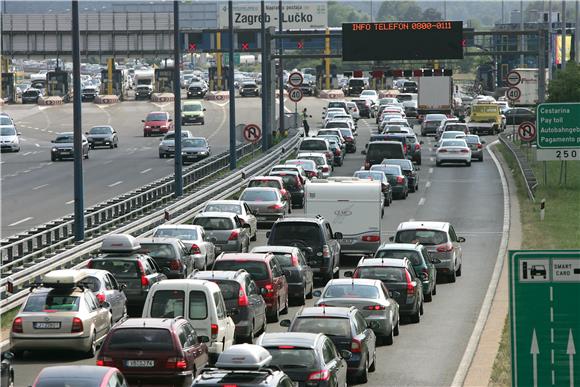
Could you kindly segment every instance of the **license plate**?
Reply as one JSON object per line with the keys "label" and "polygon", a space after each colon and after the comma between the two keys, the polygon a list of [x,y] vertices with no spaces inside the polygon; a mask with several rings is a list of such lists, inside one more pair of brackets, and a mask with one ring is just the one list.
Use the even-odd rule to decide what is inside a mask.
{"label": "license plate", "polygon": [[216,246],[215,249],[214,253],[217,254],[221,253],[222,249],[221,248]]}
{"label": "license plate", "polygon": [[257,220],[260,221],[266,221],[267,219],[267,217],[263,217],[264,216],[260,217],[257,217]]}
{"label": "license plate", "polygon": [[33,328],[36,329],[60,329],[61,325],[61,323],[59,322],[34,322],[33,324]]}
{"label": "license plate", "polygon": [[340,242],[342,244],[353,244],[357,241],[354,239],[341,239]]}
{"label": "license plate", "polygon": [[154,367],[155,363],[154,360],[126,360],[125,365],[126,367],[143,368],[147,368]]}
{"label": "license plate", "polygon": [[153,132],[159,132],[159,129],[152,129]]}

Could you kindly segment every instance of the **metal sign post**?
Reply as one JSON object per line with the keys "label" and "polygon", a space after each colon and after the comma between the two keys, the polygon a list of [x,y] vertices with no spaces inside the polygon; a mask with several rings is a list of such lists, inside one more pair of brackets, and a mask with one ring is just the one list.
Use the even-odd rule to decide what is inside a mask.
{"label": "metal sign post", "polygon": [[174,193],[175,197],[179,197],[183,195],[183,171],[182,156],[181,152],[182,148],[181,109],[181,98],[180,75],[181,51],[179,29],[179,1],[173,1],[174,25],[174,57],[173,80],[174,106],[174,128],[175,132],[174,173],[175,188]]}

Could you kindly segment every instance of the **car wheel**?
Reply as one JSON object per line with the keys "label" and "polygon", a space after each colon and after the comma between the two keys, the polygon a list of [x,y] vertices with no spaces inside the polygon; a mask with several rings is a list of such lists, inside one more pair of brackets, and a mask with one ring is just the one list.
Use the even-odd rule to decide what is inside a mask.
{"label": "car wheel", "polygon": [[425,298],[424,297],[425,302],[431,302],[432,300],[433,291],[430,292],[424,296]]}
{"label": "car wheel", "polygon": [[461,263],[457,271],[456,272],[456,276],[459,277],[462,275],[462,266]]}
{"label": "car wheel", "polygon": [[375,372],[376,368],[376,348],[375,351],[373,355],[373,361],[369,368],[369,372]]}
{"label": "car wheel", "polygon": [[56,156],[55,155],[51,155],[51,161],[53,162],[57,160]]}
{"label": "car wheel", "polygon": [[306,299],[312,299],[313,297],[313,284],[312,282],[310,289],[310,290],[306,295]]}
{"label": "car wheel", "polygon": [[336,279],[340,278],[340,270],[338,270],[332,274],[332,278],[335,279]]}
{"label": "car wheel", "polygon": [[202,125],[206,124],[205,123],[204,119],[202,119],[200,123]]}
{"label": "car wheel", "polygon": [[416,162],[417,165],[421,165],[421,158],[419,158]]}
{"label": "car wheel", "polygon": [[394,340],[394,334],[393,329],[392,329],[389,335],[383,337],[383,342],[387,345],[392,345]]}
{"label": "car wheel", "polygon": [[466,161],[466,166],[469,167],[471,166],[471,161],[467,162]]}
{"label": "car wheel", "polygon": [[437,293],[437,287],[436,282],[433,288],[432,295],[436,295]]}
{"label": "car wheel", "polygon": [[420,321],[420,311],[418,307],[416,313],[410,316],[410,321],[413,323],[419,323]]}
{"label": "car wheel", "polygon": [[368,377],[369,365],[368,354],[366,359],[364,367],[359,376],[357,381],[362,384],[367,383],[368,381]]}
{"label": "car wheel", "polygon": [[165,154],[161,153],[159,153],[159,158],[161,159],[165,158]]}
{"label": "car wheel", "polygon": [[289,300],[287,296],[286,298],[285,305],[281,312],[279,313],[282,314],[288,314],[289,308]]}
{"label": "car wheel", "polygon": [[412,187],[410,187],[409,190],[411,192],[415,192],[416,191],[416,187],[414,186]]}
{"label": "car wheel", "polygon": [[436,162],[436,166],[441,166],[441,162],[437,161]]}
{"label": "car wheel", "polygon": [[273,322],[278,322],[279,320],[280,313],[278,309],[278,305],[275,305],[274,310],[274,312],[267,316],[267,318],[268,322],[272,323]]}
{"label": "car wheel", "polygon": [[256,241],[257,239],[257,230],[255,230],[254,235],[249,239],[252,241]]}
{"label": "car wheel", "polygon": [[397,321],[397,323],[393,330],[394,337],[395,336],[399,336],[399,321]]}
{"label": "car wheel", "polygon": [[115,145],[116,144],[112,143],[110,145],[110,149],[114,149]]}
{"label": "car wheel", "polygon": [[96,337],[96,333],[94,330],[91,336],[91,343],[89,348],[87,352],[86,350],[86,357],[89,358],[94,358],[94,355],[95,357],[97,350]]}
{"label": "car wheel", "polygon": [[89,152],[87,151],[86,155],[84,157],[85,159],[89,159]]}
{"label": "car wheel", "polygon": [[451,283],[455,283],[456,281],[456,272],[457,271],[453,270],[452,271],[448,278],[448,282]]}
{"label": "car wheel", "polygon": [[420,315],[423,315],[424,313],[424,304],[422,300],[420,307],[420,311],[419,309],[420,313]]}
{"label": "car wheel", "polygon": [[483,162],[483,154],[479,159],[480,162]]}

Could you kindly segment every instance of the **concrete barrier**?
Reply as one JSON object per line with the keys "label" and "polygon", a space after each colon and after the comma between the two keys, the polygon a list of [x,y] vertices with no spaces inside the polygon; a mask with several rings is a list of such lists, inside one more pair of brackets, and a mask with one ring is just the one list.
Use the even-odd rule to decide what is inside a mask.
{"label": "concrete barrier", "polygon": [[321,90],[319,96],[319,98],[330,99],[340,99],[345,98],[345,97],[344,93],[340,90]]}
{"label": "concrete barrier", "polygon": [[95,97],[94,102],[96,104],[113,104],[119,102],[119,97],[116,95],[100,95]]}
{"label": "concrete barrier", "polygon": [[41,105],[51,106],[54,105],[63,105],[64,101],[62,97],[55,96],[43,97],[42,96],[38,98],[38,104]]}
{"label": "concrete barrier", "polygon": [[229,92],[225,91],[209,91],[204,97],[205,101],[206,100],[222,101],[229,100]]}
{"label": "concrete barrier", "polygon": [[153,93],[151,97],[151,102],[170,102],[174,101],[175,98],[173,93]]}

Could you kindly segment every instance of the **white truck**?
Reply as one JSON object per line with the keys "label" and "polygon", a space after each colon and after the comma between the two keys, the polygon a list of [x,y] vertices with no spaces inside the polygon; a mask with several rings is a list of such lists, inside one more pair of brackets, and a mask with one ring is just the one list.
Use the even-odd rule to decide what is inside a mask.
{"label": "white truck", "polygon": [[343,239],[339,240],[342,253],[360,253],[372,256],[381,243],[381,218],[384,210],[383,205],[384,196],[381,190],[380,182],[351,177],[347,178],[316,179],[305,184],[305,214],[309,216],[321,215],[330,222],[333,230],[343,234]]}
{"label": "white truck", "polygon": [[418,94],[417,101],[418,99],[417,114],[420,122],[426,114],[440,113],[448,115],[452,113],[453,99],[453,82],[451,77],[447,76],[430,76],[428,77],[418,77]]}
{"label": "white truck", "polygon": [[[512,101],[512,106],[534,106],[539,103],[538,90],[538,68],[517,68],[512,71],[520,73],[521,80],[519,84],[515,85],[520,91],[520,97],[517,99]],[[546,74],[545,78],[546,82],[546,89],[547,91],[548,77],[548,70],[546,69]]]}
{"label": "white truck", "polygon": [[136,70],[134,73],[134,82],[136,86],[142,85],[146,85],[153,86],[154,80],[154,72],[153,68],[148,70]]}

